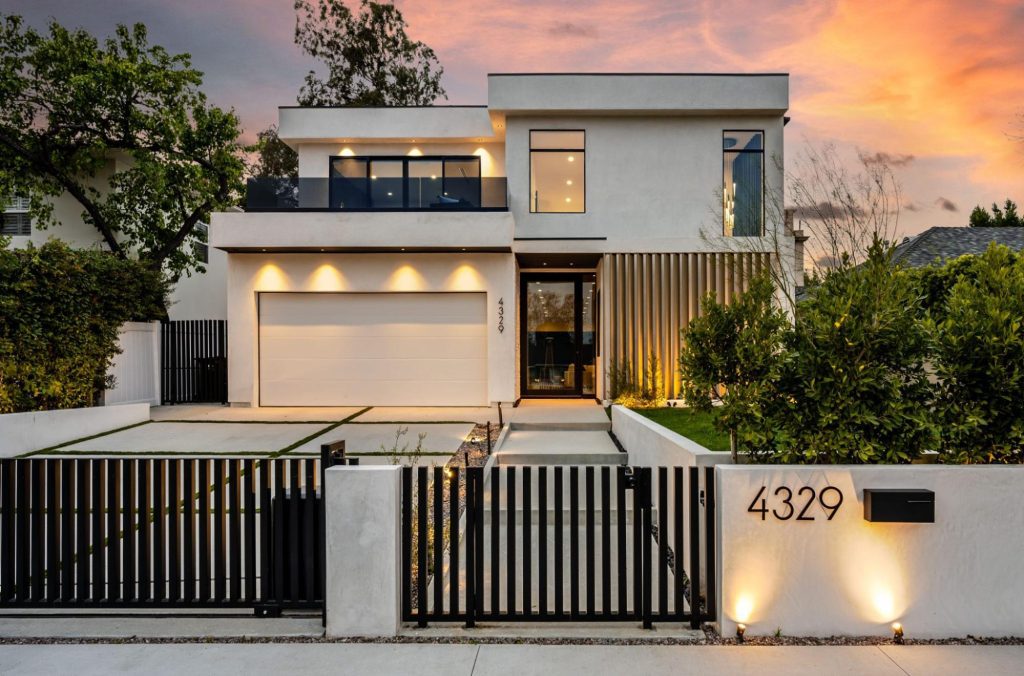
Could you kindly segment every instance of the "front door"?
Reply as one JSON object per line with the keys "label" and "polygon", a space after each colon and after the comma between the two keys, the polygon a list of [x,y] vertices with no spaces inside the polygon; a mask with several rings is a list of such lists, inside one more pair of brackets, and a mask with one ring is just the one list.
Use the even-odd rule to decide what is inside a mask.
{"label": "front door", "polygon": [[521,275],[521,324],[522,391],[524,396],[594,396],[596,379],[595,368],[596,342],[596,279],[594,274],[538,274]]}

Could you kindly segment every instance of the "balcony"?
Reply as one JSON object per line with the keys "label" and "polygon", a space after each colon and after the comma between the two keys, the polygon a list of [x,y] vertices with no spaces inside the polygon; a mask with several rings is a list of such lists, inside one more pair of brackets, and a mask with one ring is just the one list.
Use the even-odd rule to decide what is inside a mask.
{"label": "balcony", "polygon": [[249,212],[341,211],[346,212],[423,212],[508,211],[508,206],[506,177],[461,177],[413,176],[383,177],[372,176],[368,179],[332,178],[253,178],[248,180],[245,209]]}

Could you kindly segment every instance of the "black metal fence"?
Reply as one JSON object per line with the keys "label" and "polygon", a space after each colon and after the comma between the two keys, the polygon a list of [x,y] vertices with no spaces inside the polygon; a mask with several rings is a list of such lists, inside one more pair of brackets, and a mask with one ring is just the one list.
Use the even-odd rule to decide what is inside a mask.
{"label": "black metal fence", "polygon": [[163,404],[194,403],[227,403],[227,322],[223,320],[180,320],[161,323],[161,398]]}
{"label": "black metal fence", "polygon": [[[424,626],[429,622],[524,621],[639,621],[649,628],[656,622],[687,622],[693,627],[715,616],[714,487],[713,469],[539,466],[535,467],[492,467],[486,485],[483,468],[404,469],[402,514],[402,619]],[[464,509],[460,510],[461,494],[465,496]]]}
{"label": "black metal fence", "polygon": [[269,614],[288,608],[322,608],[324,595],[323,505],[318,492],[322,479],[320,458],[262,460],[217,458],[37,459],[0,459],[0,607],[241,607]]}

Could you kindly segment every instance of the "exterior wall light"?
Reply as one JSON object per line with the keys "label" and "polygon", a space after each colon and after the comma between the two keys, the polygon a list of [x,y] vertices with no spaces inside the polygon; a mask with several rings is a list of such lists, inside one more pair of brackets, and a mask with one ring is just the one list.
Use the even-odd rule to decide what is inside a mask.
{"label": "exterior wall light", "polygon": [[741,643],[744,642],[744,637],[746,629],[746,625],[742,623],[738,623],[736,626],[736,635],[737,641]]}
{"label": "exterior wall light", "polygon": [[899,622],[894,622],[891,626],[893,633],[893,643],[899,645],[904,644],[904,632],[902,624]]}

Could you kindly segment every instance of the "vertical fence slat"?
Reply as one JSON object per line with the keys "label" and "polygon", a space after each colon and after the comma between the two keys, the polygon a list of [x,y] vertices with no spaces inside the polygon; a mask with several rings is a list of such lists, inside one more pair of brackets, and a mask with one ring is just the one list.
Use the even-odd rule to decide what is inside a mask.
{"label": "vertical fence slat", "polygon": [[516,575],[517,571],[516,560],[516,506],[517,502],[516,491],[516,466],[510,466],[505,469],[506,475],[506,514],[507,530],[505,535],[506,545],[506,612],[510,615],[514,615],[516,610]]}
{"label": "vertical fence slat", "polygon": [[601,568],[601,580],[602,584],[601,607],[602,615],[610,618],[612,614],[611,591],[611,514],[610,506],[611,502],[611,483],[610,479],[611,467],[603,466],[600,474],[601,488],[601,539],[602,543]]}
{"label": "vertical fence slat", "polygon": [[200,459],[198,466],[199,474],[198,478],[199,524],[199,592],[203,601],[210,601],[213,597],[211,586],[211,573],[212,553],[210,492],[211,494],[210,471],[211,459]]}
{"label": "vertical fence slat", "polygon": [[76,504],[77,513],[76,518],[76,587],[73,598],[77,600],[86,600],[89,595],[89,525],[88,521],[89,511],[89,488],[88,463],[80,461],[77,465],[76,470],[77,477]]}
{"label": "vertical fence slat", "polygon": [[500,532],[501,520],[500,497],[501,490],[500,485],[500,469],[496,464],[491,467],[490,481],[491,499],[491,552],[490,556],[491,570],[491,613],[496,616],[500,613]]}
{"label": "vertical fence slat", "polygon": [[715,548],[716,537],[715,532],[715,484],[714,467],[706,467],[705,472],[705,491],[704,500],[705,522],[705,536],[704,543],[706,559],[705,569],[706,577],[705,585],[706,591],[706,611],[705,616],[709,619],[717,617],[717,590]]}
{"label": "vertical fence slat", "polygon": [[526,465],[523,469],[523,522],[522,526],[523,534],[522,551],[523,563],[523,588],[522,592],[523,598],[523,613],[527,616],[531,615],[532,609],[532,558],[531,554],[532,538],[532,529],[531,478],[531,467]]}
{"label": "vertical fence slat", "polygon": [[31,521],[32,525],[31,546],[31,568],[32,572],[31,589],[32,601],[41,601],[44,594],[44,561],[45,539],[45,519],[43,498],[45,493],[44,460],[28,460],[31,464],[32,503]]}
{"label": "vertical fence slat", "polygon": [[547,523],[548,518],[547,499],[547,466],[539,466],[538,471],[538,592],[539,596],[538,613],[542,616],[546,616],[548,612],[548,592],[547,588],[548,572]]}
{"label": "vertical fence slat", "polygon": [[163,601],[167,598],[166,557],[167,548],[166,543],[167,532],[166,519],[166,498],[167,460],[158,458],[154,461],[153,498],[153,566],[154,600]]}
{"label": "vertical fence slat", "polygon": [[274,488],[270,503],[273,539],[273,599],[278,605],[282,604],[285,598],[285,549],[284,530],[285,516],[283,512],[284,494],[284,472],[285,464],[281,462],[272,463]]}
{"label": "vertical fence slat", "polygon": [[443,542],[443,469],[439,466],[433,466],[432,471],[433,487],[433,532],[432,563],[433,567],[432,578],[434,583],[433,598],[433,616],[440,620],[443,615],[443,587],[441,573],[443,566],[444,547]]}
{"label": "vertical fence slat", "polygon": [[690,559],[689,563],[691,628],[698,629],[701,623],[700,598],[700,550],[699,487],[699,468],[691,467],[689,473],[689,495]]}
{"label": "vertical fence slat", "polygon": [[[47,587],[46,600],[51,603],[59,601],[60,573],[60,527],[59,523],[60,503],[60,496],[58,484],[59,475],[58,470],[60,460],[52,459],[47,461],[46,481],[47,487],[47,517],[46,521],[47,541],[46,549]],[[0,490],[2,490],[2,480],[0,480]]]}
{"label": "vertical fence slat", "polygon": [[259,515],[260,519],[260,600],[265,603],[269,602],[272,597],[272,572],[273,562],[271,545],[272,541],[271,500],[271,471],[272,464],[270,460],[264,459],[259,461],[260,485]]}
{"label": "vertical fence slat", "polygon": [[61,459],[61,466],[61,601],[69,601],[75,597],[74,588],[74,556],[75,544],[74,521],[74,479],[75,461],[70,459]]}
{"label": "vertical fence slat", "polygon": [[303,553],[305,578],[304,601],[312,601],[317,597],[316,572],[317,551],[315,535],[317,528],[316,494],[314,480],[314,467],[312,459],[306,458],[301,461],[304,465],[303,469],[304,483],[304,498],[301,502],[304,510],[303,518],[304,524]]}
{"label": "vertical fence slat", "polygon": [[168,564],[167,569],[168,591],[167,598],[172,601],[180,601],[182,597],[181,578],[181,551],[180,538],[181,532],[179,514],[181,497],[179,477],[181,459],[171,459],[168,463],[168,488],[167,495],[168,545],[167,552]]}
{"label": "vertical fence slat", "polygon": [[652,480],[650,467],[642,467],[641,472],[641,487],[643,508],[642,515],[642,559],[643,565],[642,586],[643,628],[652,628],[652,556],[651,551],[653,543],[652,522]]}
{"label": "vertical fence slat", "polygon": [[[460,468],[456,463],[450,469],[451,475],[449,479],[449,529],[450,535],[449,554],[449,574],[448,578],[449,590],[449,612],[453,618],[458,616],[460,607],[459,598],[460,594],[459,571],[459,506]],[[481,604],[483,599],[478,599]]]}
{"label": "vertical fence slat", "polygon": [[572,466],[570,470],[570,513],[569,517],[570,527],[570,614],[573,620],[580,620],[579,588],[579,476],[578,467]]}
{"label": "vertical fence slat", "polygon": [[626,468],[621,466],[616,468],[617,543],[617,588],[618,596],[617,611],[621,618],[628,617],[628,610],[627,596],[628,592],[627,559],[627,529],[626,490]]}
{"label": "vertical fence slat", "polygon": [[674,578],[673,582],[675,601],[676,615],[681,620],[685,618],[684,597],[684,562],[685,542],[684,538],[685,500],[684,469],[676,466],[673,470],[674,480],[674,543],[675,547],[674,572]]}
{"label": "vertical fence slat", "polygon": [[657,471],[658,483],[658,521],[657,525],[658,539],[658,615],[668,617],[668,580],[669,576],[668,557],[668,539],[669,535],[668,522],[668,467],[658,467]]}
{"label": "vertical fence slat", "polygon": [[[257,558],[256,537],[256,489],[255,462],[251,459],[246,459],[244,468],[245,474],[245,520],[245,598],[250,602],[254,602],[257,596],[256,579],[256,562]],[[322,528],[323,524],[321,519],[321,527],[320,536],[322,541],[324,536]]]}
{"label": "vertical fence slat", "polygon": [[102,602],[105,589],[105,554],[103,504],[103,474],[107,460],[99,459],[89,460],[92,468],[91,479],[91,535],[90,542],[92,549],[91,566],[92,570],[90,599],[95,602]]}
{"label": "vertical fence slat", "polygon": [[299,528],[299,512],[301,504],[299,459],[288,459],[289,485],[289,500],[286,500],[288,517],[287,537],[289,557],[286,584],[289,592],[287,598],[296,602],[300,597],[299,584],[300,565],[299,561],[300,551],[298,544]]}
{"label": "vertical fence slat", "polygon": [[403,467],[401,471],[402,481],[402,502],[401,506],[402,560],[402,614],[403,620],[411,620],[412,607],[411,600],[412,572],[412,534],[413,530],[412,517],[412,502],[413,476],[411,467]]}
{"label": "vertical fence slat", "polygon": [[417,620],[420,627],[427,627],[427,560],[428,549],[427,516],[427,467],[418,467],[416,476],[417,508],[416,552],[417,558]]}
{"label": "vertical fence slat", "polygon": [[120,599],[121,574],[121,547],[122,540],[119,527],[119,519],[121,507],[121,495],[119,489],[119,475],[123,460],[110,459],[107,463],[106,509],[108,546],[107,551],[107,572],[106,577],[107,589],[105,597],[109,601],[116,601]]}
{"label": "vertical fence slat", "polygon": [[135,544],[136,532],[135,522],[136,496],[136,481],[135,464],[139,462],[125,459],[122,465],[122,496],[123,502],[122,525],[124,547],[123,560],[124,573],[121,597],[127,600],[133,600],[137,598],[136,585],[136,548]]}
{"label": "vertical fence slat", "polygon": [[141,459],[137,463],[138,473],[137,496],[139,529],[137,553],[138,559],[138,599],[147,600],[151,599],[150,576],[151,564],[150,541],[150,482],[151,462]]}
{"label": "vertical fence slat", "polygon": [[479,468],[467,468],[466,501],[467,506],[466,553],[466,616],[465,627],[470,628],[475,627],[475,620],[478,613],[478,604],[479,600],[477,582],[477,555],[478,551],[477,542],[478,533],[477,524],[478,517],[477,500],[477,478],[480,472]]}
{"label": "vertical fence slat", "polygon": [[553,488],[554,502],[554,605],[556,618],[561,618],[564,613],[564,569],[563,546],[563,467],[557,465],[554,469],[554,483]]}
{"label": "vertical fence slat", "polygon": [[3,511],[0,523],[0,600],[9,602],[13,597],[14,586],[15,540],[15,516],[14,512],[15,496],[15,471],[16,461],[12,459],[2,459],[0,463],[0,499]]}
{"label": "vertical fence slat", "polygon": [[183,530],[182,534],[183,554],[183,596],[188,601],[198,600],[196,585],[197,570],[196,565],[196,492],[195,476],[196,470],[196,462],[194,458],[186,458],[183,462],[183,489],[184,499],[182,511],[183,517]]}
{"label": "vertical fence slat", "polygon": [[468,469],[472,477],[473,493],[473,531],[474,535],[473,552],[473,612],[469,615],[470,619],[479,619],[482,614],[482,606],[484,595],[483,587],[484,579],[484,526],[482,516],[484,501],[484,476],[482,467]]}
{"label": "vertical fence slat", "polygon": [[585,536],[586,548],[585,554],[586,562],[586,610],[588,618],[593,619],[595,614],[595,563],[595,501],[594,486],[595,472],[593,466],[586,466],[585,471],[585,508],[586,530]]}
{"label": "vertical fence slat", "polygon": [[228,509],[229,531],[229,552],[230,580],[228,596],[233,602],[241,599],[241,541],[240,518],[241,499],[240,492],[241,485],[240,468],[241,460],[237,459],[228,460],[230,467],[230,496]]}
{"label": "vertical fence slat", "polygon": [[226,475],[225,460],[217,457],[214,461],[214,550],[213,554],[214,564],[214,596],[217,601],[223,601],[227,596],[227,547],[225,530],[227,525],[226,513],[227,503],[225,492],[226,488]]}
{"label": "vertical fence slat", "polygon": [[642,469],[635,466],[632,470],[633,490],[633,522],[632,526],[633,541],[632,545],[633,551],[633,612],[636,619],[641,620],[643,616],[643,544],[644,540],[643,534],[642,477]]}

